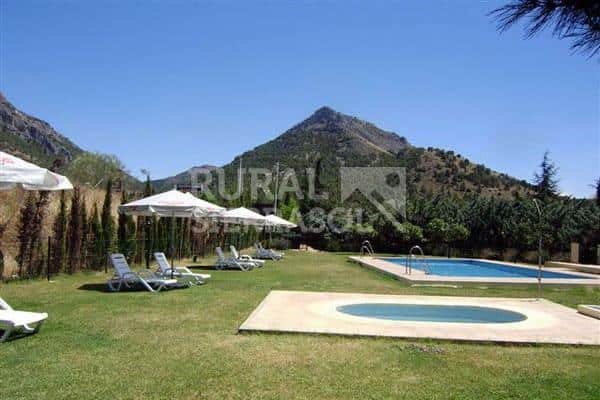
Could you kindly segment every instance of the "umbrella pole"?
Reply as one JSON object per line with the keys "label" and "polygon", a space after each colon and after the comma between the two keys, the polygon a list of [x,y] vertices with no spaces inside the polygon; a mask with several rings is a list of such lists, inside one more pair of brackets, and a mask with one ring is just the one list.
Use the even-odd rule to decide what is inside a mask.
{"label": "umbrella pole", "polygon": [[173,279],[174,275],[174,267],[175,269],[174,262],[174,248],[175,250],[174,243],[174,236],[175,218],[174,213],[172,213],[171,224],[171,241],[170,239],[171,245],[171,279]]}

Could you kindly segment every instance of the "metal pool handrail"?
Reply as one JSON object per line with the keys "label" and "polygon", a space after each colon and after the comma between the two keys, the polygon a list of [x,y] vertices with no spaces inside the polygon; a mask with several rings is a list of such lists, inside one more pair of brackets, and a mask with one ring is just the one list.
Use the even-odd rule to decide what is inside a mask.
{"label": "metal pool handrail", "polygon": [[424,268],[426,275],[430,273],[428,264],[424,258],[424,253],[422,249],[419,245],[415,245],[409,250],[409,254],[406,259],[405,269],[405,273],[410,274],[412,273],[412,259],[416,259],[416,255],[412,253],[415,249],[419,251],[423,261],[425,268]]}
{"label": "metal pool handrail", "polygon": [[366,240],[362,242],[360,251],[361,255],[368,253],[370,257],[374,255],[374,250],[371,244],[368,240]]}

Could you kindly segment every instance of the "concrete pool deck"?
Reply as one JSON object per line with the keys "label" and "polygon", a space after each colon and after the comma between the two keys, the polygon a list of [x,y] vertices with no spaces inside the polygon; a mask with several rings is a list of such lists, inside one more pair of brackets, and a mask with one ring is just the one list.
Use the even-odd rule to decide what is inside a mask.
{"label": "concrete pool deck", "polygon": [[[570,344],[600,345],[600,320],[580,314],[575,310],[546,300],[526,299],[439,296],[391,295],[290,291],[271,291],[239,328],[240,332],[248,331],[326,334],[357,336],[377,336],[401,338],[426,338],[461,341],[488,342]],[[463,323],[385,320],[367,317],[354,316],[337,311],[338,306],[358,303],[436,304],[451,305],[465,305],[497,308],[513,311],[526,315],[527,319],[520,322],[502,323]]]}
{"label": "concrete pool deck", "polygon": [[[505,285],[537,284],[537,278],[531,278],[527,277],[519,278],[481,277],[451,276],[445,276],[426,274],[421,270],[413,268],[411,274],[406,274],[403,266],[375,257],[361,256],[352,256],[348,257],[350,261],[371,269],[390,275],[398,279],[418,284],[449,284],[453,285],[460,284]],[[581,279],[572,278],[542,278],[542,285],[547,286],[551,285],[570,286],[584,286],[595,287],[600,286],[600,276],[575,271],[563,268],[553,268],[549,271],[556,272],[562,272],[577,276],[581,276]],[[516,267],[525,268],[537,271],[537,267],[520,263],[500,262],[491,260],[475,259],[465,259],[463,260],[481,261],[491,263],[496,263],[502,265],[511,265]],[[464,258],[452,258],[452,260],[461,260]]]}

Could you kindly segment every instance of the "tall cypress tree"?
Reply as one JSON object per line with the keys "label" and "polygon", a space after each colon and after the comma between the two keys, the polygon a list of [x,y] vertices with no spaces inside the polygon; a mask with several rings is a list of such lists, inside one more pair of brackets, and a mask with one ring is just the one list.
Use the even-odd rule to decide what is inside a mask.
{"label": "tall cypress tree", "polygon": [[600,177],[598,178],[597,178],[594,184],[595,192],[596,203],[600,208]]}
{"label": "tall cypress tree", "polygon": [[539,199],[545,201],[557,195],[558,191],[558,181],[557,177],[558,169],[549,157],[549,153],[547,150],[544,154],[542,163],[540,165],[540,170],[534,176],[534,183],[536,187],[536,194]]}
{"label": "tall cypress tree", "polygon": [[81,262],[82,220],[81,222],[81,202],[80,189],[75,186],[72,196],[70,213],[67,232],[67,271],[70,273],[76,272],[80,268]]}
{"label": "tall cypress tree", "polygon": [[62,271],[64,266],[65,260],[66,241],[67,215],[65,197],[65,192],[61,190],[59,209],[54,221],[53,230],[53,238],[51,254],[53,267],[55,272]]}
{"label": "tall cypress tree", "polygon": [[49,199],[49,192],[45,191],[38,192],[37,200],[35,203],[34,212],[32,222],[32,228],[30,232],[31,236],[31,241],[29,249],[29,260],[28,271],[29,275],[39,275],[42,271],[44,264],[44,255],[41,237],[43,224],[45,219],[46,209]]}
{"label": "tall cypress tree", "polygon": [[33,216],[35,212],[34,192],[30,192],[27,197],[24,205],[21,209],[19,224],[19,231],[18,236],[19,246],[18,253],[16,258],[18,266],[18,275],[21,277],[23,273],[23,269],[29,264],[28,256],[30,253],[29,249],[31,242],[31,235]]}
{"label": "tall cypress tree", "polygon": [[114,247],[114,234],[115,236],[114,222],[112,216],[112,178],[107,181],[106,191],[101,214],[101,221],[102,235],[103,257],[107,257],[107,254],[113,251]]}
{"label": "tall cypress tree", "polygon": [[85,197],[82,197],[81,201],[80,214],[80,218],[82,226],[81,243],[81,261],[80,268],[87,268],[89,263],[88,256],[88,243],[90,231],[90,227],[87,213],[87,209]]}
{"label": "tall cypress tree", "polygon": [[105,258],[104,247],[102,240],[103,235],[99,218],[98,208],[95,202],[92,207],[89,223],[90,229],[90,235],[88,243],[88,252],[90,259],[91,265],[95,270],[101,267]]}
{"label": "tall cypress tree", "polygon": [[[118,217],[117,240],[117,246],[120,253],[124,254],[126,258],[130,259],[135,253],[135,242],[136,226],[133,220],[133,217],[122,213],[120,213]],[[125,191],[122,191],[121,204],[127,203],[127,196]]]}

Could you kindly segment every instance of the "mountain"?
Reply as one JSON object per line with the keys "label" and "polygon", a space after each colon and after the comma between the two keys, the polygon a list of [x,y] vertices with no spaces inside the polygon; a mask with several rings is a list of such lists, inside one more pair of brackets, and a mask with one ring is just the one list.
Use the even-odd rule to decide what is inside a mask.
{"label": "mountain", "polygon": [[187,189],[191,184],[191,175],[194,170],[209,171],[213,171],[218,167],[211,165],[202,165],[193,167],[186,171],[180,173],[174,176],[162,179],[153,180],[152,183],[155,188],[162,190],[166,190],[171,189],[176,186],[181,189]]}
{"label": "mountain", "polygon": [[[474,163],[454,152],[431,147],[422,148],[411,145],[406,138],[395,133],[383,130],[371,123],[336,111],[328,107],[321,107],[306,119],[274,139],[236,157],[232,162],[224,166],[228,187],[234,187],[240,158],[244,167],[264,168],[271,169],[279,162],[281,168],[292,168],[298,173],[300,185],[305,189],[307,184],[306,167],[317,170],[317,183],[334,198],[339,199],[339,168],[343,166],[352,167],[406,167],[408,193],[420,192],[425,194],[446,193],[461,195],[472,193],[479,195],[507,197],[530,190],[528,183],[494,171],[482,165]],[[184,174],[154,182],[159,185],[168,181],[170,185],[189,182],[189,175]],[[327,205],[336,205],[335,199]]]}
{"label": "mountain", "polygon": [[1,92],[0,94],[0,145],[2,149],[27,160],[46,167],[51,166],[55,159],[59,159],[64,163],[68,163],[84,151],[67,138],[56,131],[51,125],[44,121],[22,112],[9,102]]}

